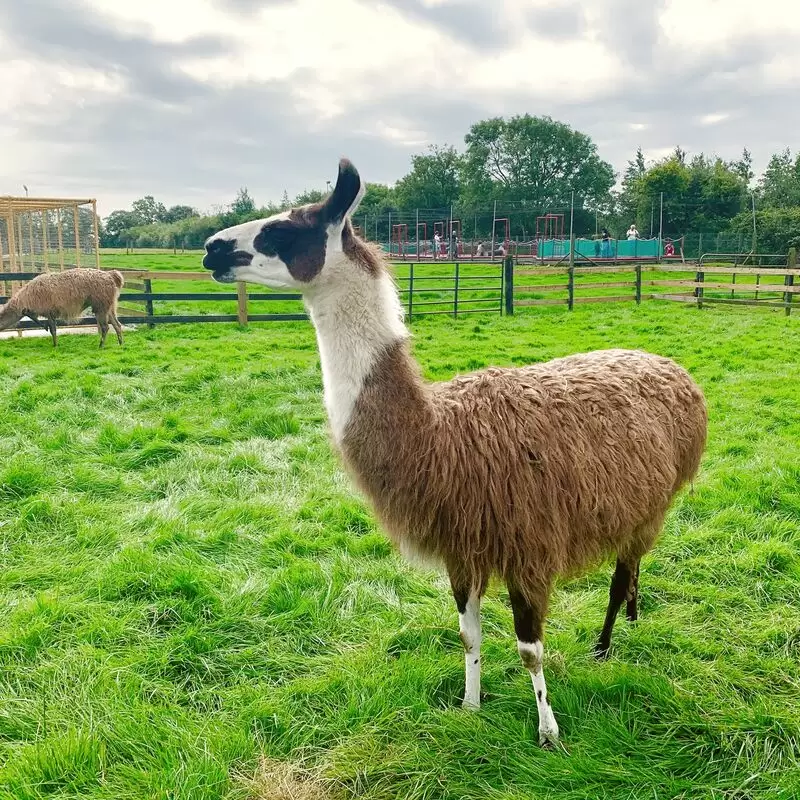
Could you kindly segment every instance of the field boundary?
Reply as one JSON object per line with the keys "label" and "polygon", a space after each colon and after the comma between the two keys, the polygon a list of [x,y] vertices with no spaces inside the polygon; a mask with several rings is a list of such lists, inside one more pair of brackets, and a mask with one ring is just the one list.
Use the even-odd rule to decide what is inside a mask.
{"label": "field boundary", "polygon": [[[516,309],[543,306],[565,306],[570,310],[581,304],[632,302],[639,304],[644,300],[693,303],[699,308],[711,304],[783,308],[787,317],[791,314],[795,295],[800,293],[796,252],[792,249],[786,257],[763,256],[771,260],[784,259],[781,265],[741,266],[727,254],[720,254],[720,264],[713,254],[704,254],[696,264],[689,264],[549,265],[538,268],[508,255],[503,262],[393,262],[395,283],[408,318],[444,314],[456,318],[465,314],[490,313],[513,315]],[[151,328],[159,324],[235,322],[243,326],[253,322],[307,321],[300,292],[266,292],[258,287],[249,292],[247,284],[238,281],[228,292],[211,283],[207,271],[119,269],[127,282],[120,296],[119,319],[125,325],[143,324]],[[159,313],[156,305],[174,303],[236,302],[236,313],[176,313],[168,308]],[[163,291],[154,289],[154,283],[202,281],[218,291]],[[0,272],[0,281],[9,296],[15,284],[32,280],[40,273]],[[272,311],[253,311],[251,303],[297,303],[299,307]],[[18,331],[41,326],[27,320],[16,325]],[[94,317],[85,316],[74,325],[96,325]]]}

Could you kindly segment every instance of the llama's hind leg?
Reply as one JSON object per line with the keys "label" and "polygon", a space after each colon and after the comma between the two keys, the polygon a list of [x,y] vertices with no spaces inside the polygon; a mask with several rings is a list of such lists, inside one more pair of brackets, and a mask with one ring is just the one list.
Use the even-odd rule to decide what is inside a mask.
{"label": "llama's hind leg", "polygon": [[638,589],[640,565],[640,561],[637,559],[632,575],[629,593],[626,597],[626,617],[628,621],[635,622],[638,618],[638,610],[637,606],[638,600]]}
{"label": "llama's hind leg", "polygon": [[52,315],[48,315],[47,322],[48,328],[52,338],[53,343],[53,347],[57,347],[57,333],[56,318]]}
{"label": "llama's hind leg", "polygon": [[539,742],[541,746],[557,744],[559,736],[559,729],[549,701],[543,669],[543,630],[548,601],[548,591],[543,591],[535,601],[531,601],[513,586],[509,586],[509,595],[513,613],[518,650],[523,664],[530,674],[537,702]]}
{"label": "llama's hind leg", "polygon": [[618,558],[609,591],[609,599],[604,624],[595,648],[595,655],[599,658],[605,658],[608,654],[613,628],[619,611],[623,602],[627,602],[627,610],[629,617],[632,611],[635,620],[636,610],[636,594],[638,583],[639,558],[632,562]]}
{"label": "llama's hind leg", "polygon": [[109,318],[111,325],[114,329],[117,336],[118,341],[119,345],[123,345],[123,331],[122,326],[117,317],[116,312],[112,309],[109,314]]}
{"label": "llama's hind leg", "polygon": [[480,651],[482,638],[481,631],[480,606],[484,586],[476,586],[474,581],[451,572],[450,577],[452,590],[459,616],[459,634],[464,648],[465,660],[465,688],[462,707],[471,710],[477,710],[480,706]]}

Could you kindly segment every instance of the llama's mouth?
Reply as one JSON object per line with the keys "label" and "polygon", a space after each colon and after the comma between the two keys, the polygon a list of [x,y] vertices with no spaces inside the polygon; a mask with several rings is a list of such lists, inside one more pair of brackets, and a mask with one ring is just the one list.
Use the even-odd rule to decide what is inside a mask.
{"label": "llama's mouth", "polygon": [[235,283],[236,279],[232,271],[213,271],[212,276],[213,280],[220,283]]}

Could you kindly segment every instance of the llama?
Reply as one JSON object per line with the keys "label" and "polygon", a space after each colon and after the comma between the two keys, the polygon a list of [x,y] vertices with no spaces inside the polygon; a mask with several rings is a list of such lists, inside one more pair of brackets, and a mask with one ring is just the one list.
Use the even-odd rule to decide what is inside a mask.
{"label": "llama", "polygon": [[500,577],[507,585],[520,657],[531,677],[538,708],[540,745],[556,743],[560,732],[549,701],[543,669],[543,627],[554,578],[582,573],[605,557],[616,556],[606,616],[595,650],[599,658],[608,654],[614,622],[624,601],[628,620],[637,619],[639,560],[654,544],[674,494],[696,474],[706,441],[707,415],[703,394],[685,370],[669,359],[637,351],[611,350],[592,352],[518,368],[489,368],[442,383],[426,384],[411,354],[401,303],[381,250],[355,236],[351,219],[365,188],[353,165],[343,158],[335,188],[327,200],[229,228],[208,238],[203,264],[218,282],[246,281],[302,293],[316,332],[323,376],[323,393],[333,442],[344,463],[400,552],[435,562],[446,568],[459,615],[459,629],[465,652],[464,708],[480,707],[480,602],[491,576]]}
{"label": "llama", "polygon": [[26,315],[35,322],[44,317],[43,326],[52,335],[53,347],[57,346],[56,319],[71,321],[80,317],[83,310],[90,307],[96,318],[101,338],[100,347],[104,346],[110,323],[116,332],[119,344],[123,344],[122,328],[116,314],[120,291],[124,284],[123,274],[117,270],[105,271],[88,268],[76,268],[62,272],[46,273],[39,275],[27,284],[0,309],[0,330],[10,328]]}

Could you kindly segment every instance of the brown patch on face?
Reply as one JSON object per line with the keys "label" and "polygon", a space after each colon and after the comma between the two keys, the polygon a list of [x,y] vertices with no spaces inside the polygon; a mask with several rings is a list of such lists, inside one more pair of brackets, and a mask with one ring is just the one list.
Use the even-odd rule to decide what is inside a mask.
{"label": "brown patch on face", "polygon": [[264,255],[281,259],[294,279],[301,282],[308,282],[318,275],[324,264],[326,251],[326,231],[319,204],[292,210],[288,219],[275,221],[265,224],[253,243],[256,250]]}

